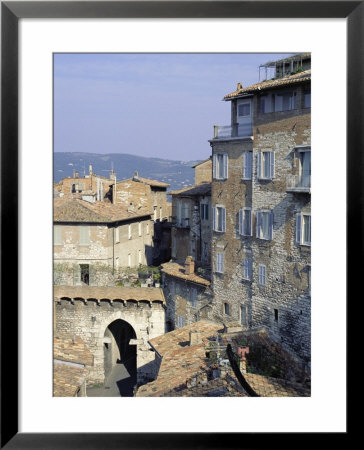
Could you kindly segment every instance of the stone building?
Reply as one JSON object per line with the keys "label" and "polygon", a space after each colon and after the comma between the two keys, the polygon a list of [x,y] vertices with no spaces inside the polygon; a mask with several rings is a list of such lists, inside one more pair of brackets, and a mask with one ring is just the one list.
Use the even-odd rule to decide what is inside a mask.
{"label": "stone building", "polygon": [[172,196],[172,220],[171,243],[172,244],[171,255],[174,260],[180,260],[184,261],[187,256],[192,256],[195,262],[200,266],[209,267],[210,263],[211,226],[212,222],[211,217],[211,183],[204,182],[198,185],[192,186],[169,192]]}
{"label": "stone building", "polygon": [[114,204],[126,207],[131,211],[137,211],[142,208],[149,208],[152,212],[152,219],[154,223],[153,246],[153,250],[152,261],[153,265],[158,265],[170,259],[171,237],[170,219],[171,215],[171,203],[167,201],[167,189],[170,185],[161,181],[144,178],[139,176],[137,171],[132,178],[119,181],[114,184],[112,188],[112,196]]}
{"label": "stone building", "polygon": [[210,157],[192,166],[194,169],[195,185],[198,185],[202,183],[211,183],[212,179],[212,158]]}
{"label": "stone building", "polygon": [[188,256],[184,264],[176,262],[170,262],[166,263],[161,266],[162,278],[162,284],[166,300],[166,326],[167,332],[195,322],[201,319],[212,319],[212,309],[210,305],[211,297],[209,273],[202,269],[199,273],[195,273],[195,265],[191,256]]}
{"label": "stone building", "polygon": [[165,333],[165,302],[163,291],[158,288],[93,287],[89,286],[54,286],[55,335],[61,335],[76,336],[84,342],[93,358],[93,364],[88,368],[87,385],[91,386],[95,383],[104,383],[112,371],[120,365],[124,365],[130,376],[135,378],[135,382],[141,383],[155,378],[158,368],[156,364],[154,353],[150,351],[148,341]]}
{"label": "stone building", "polygon": [[114,185],[116,181],[116,175],[111,169],[109,178],[103,176],[97,175],[93,173],[92,165],[90,163],[89,168],[89,173],[83,177],[80,177],[78,172],[73,172],[73,177],[63,178],[55,187],[55,189],[58,193],[57,197],[67,196],[82,199],[91,202],[101,201],[112,202],[111,191],[110,186]]}
{"label": "stone building", "polygon": [[170,206],[167,200],[166,190],[170,185],[161,181],[144,178],[139,176],[138,172],[135,172],[133,177],[116,182],[113,188],[113,203],[117,205],[122,205],[136,210],[144,207],[151,208],[154,222],[168,220],[170,216]]}
{"label": "stone building", "polygon": [[151,264],[153,256],[153,245],[154,223],[151,217],[151,211],[144,207],[134,211],[124,207],[102,202],[91,203],[87,201],[67,197],[54,199],[54,284],[73,285],[106,285],[112,281],[122,267],[137,267],[141,264]]}
{"label": "stone building", "polygon": [[[278,71],[273,79],[262,81],[246,88],[239,83],[235,91],[225,96],[224,101],[231,101],[231,125],[222,127],[214,126],[214,137],[210,142],[212,148],[213,166],[212,197],[213,215],[212,250],[212,267],[213,313],[215,320],[222,322],[238,320],[244,328],[265,325],[286,345],[305,358],[310,358],[310,281],[311,275],[310,251],[311,239],[310,140],[311,128],[310,89],[311,71],[307,64],[307,57],[303,58],[305,66],[300,66],[299,57],[287,60],[287,65],[280,61],[278,66],[283,68],[283,73]],[[291,62],[294,61],[293,70],[288,72]]]}

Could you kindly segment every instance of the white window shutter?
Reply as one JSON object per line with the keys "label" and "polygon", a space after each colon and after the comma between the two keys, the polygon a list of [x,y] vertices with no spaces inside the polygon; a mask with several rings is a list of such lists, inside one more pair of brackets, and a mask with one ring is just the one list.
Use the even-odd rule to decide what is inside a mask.
{"label": "white window shutter", "polygon": [[220,262],[221,272],[225,271],[224,270],[224,257],[222,253],[220,255]]}
{"label": "white window shutter", "polygon": [[257,155],[257,175],[258,179],[261,179],[261,172],[262,166],[261,168],[262,163],[261,165],[262,159],[262,154],[260,151]]}
{"label": "white window shutter", "polygon": [[273,230],[274,216],[272,211],[269,216],[269,239],[272,240],[273,238]]}
{"label": "white window shutter", "polygon": [[213,216],[213,230],[216,231],[216,207],[214,207],[212,208]]}
{"label": "white window shutter", "polygon": [[213,178],[216,179],[217,177],[217,156],[215,153],[213,156]]}
{"label": "white window shutter", "polygon": [[246,179],[247,177],[247,152],[244,152],[243,155],[243,179]]}
{"label": "white window shutter", "polygon": [[252,236],[252,214],[253,216],[252,211],[250,208],[249,212],[250,216],[249,230],[249,234],[247,235]]}
{"label": "white window shutter", "polygon": [[228,156],[225,152],[223,155],[223,174],[225,179],[229,178],[228,177]]}
{"label": "white window shutter", "polygon": [[275,154],[274,152],[270,152],[270,178],[272,178],[273,179],[275,175]]}
{"label": "white window shutter", "polygon": [[302,215],[300,214],[296,214],[296,242],[297,244],[301,244],[301,231]]}
{"label": "white window shutter", "polygon": [[242,235],[243,233],[243,211],[241,208],[239,211],[239,234]]}
{"label": "white window shutter", "polygon": [[261,212],[258,211],[256,215],[257,220],[256,221],[256,237],[259,238],[260,236],[261,219]]}
{"label": "white window shutter", "polygon": [[225,232],[226,230],[226,210],[225,208],[221,208],[222,214],[222,231]]}

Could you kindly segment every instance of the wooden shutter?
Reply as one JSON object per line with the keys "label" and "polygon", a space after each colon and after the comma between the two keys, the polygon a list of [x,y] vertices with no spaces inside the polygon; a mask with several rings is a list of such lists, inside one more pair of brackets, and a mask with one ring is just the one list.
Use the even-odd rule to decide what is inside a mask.
{"label": "wooden shutter", "polygon": [[260,151],[257,155],[257,178],[260,179],[261,179],[262,175],[261,176],[262,168],[262,154]]}
{"label": "wooden shutter", "polygon": [[273,238],[273,229],[274,217],[273,212],[270,212],[269,217],[269,239],[272,240]]}
{"label": "wooden shutter", "polygon": [[217,177],[217,156],[215,153],[213,156],[213,178],[216,179]]}
{"label": "wooden shutter", "polygon": [[265,285],[266,283],[266,269],[265,265],[259,265],[259,284],[261,285]]}
{"label": "wooden shutter", "polygon": [[243,235],[244,229],[243,231],[243,226],[244,222],[243,224],[244,215],[243,214],[244,212],[241,208],[239,211],[239,234],[242,235]]}
{"label": "wooden shutter", "polygon": [[273,179],[275,175],[275,154],[274,152],[270,152],[270,178]]}
{"label": "wooden shutter", "polygon": [[74,264],[73,267],[73,285],[79,285],[81,280],[81,270],[79,265],[78,264]]}
{"label": "wooden shutter", "polygon": [[302,220],[302,216],[299,212],[299,214],[296,214],[296,242],[297,244],[301,244],[301,236]]}
{"label": "wooden shutter", "polygon": [[227,179],[228,177],[228,156],[225,152],[223,155],[223,178]]}
{"label": "wooden shutter", "polygon": [[221,208],[222,216],[222,231],[225,232],[226,230],[226,210],[225,208]]}
{"label": "wooden shutter", "polygon": [[214,207],[212,208],[213,214],[213,230],[216,231],[216,207]]}
{"label": "wooden shutter", "polygon": [[247,172],[246,177],[247,179],[251,179],[252,177],[252,152],[246,152],[246,162]]}
{"label": "wooden shutter", "polygon": [[259,238],[260,236],[261,219],[261,213],[259,210],[256,215],[257,220],[256,221],[256,237]]}

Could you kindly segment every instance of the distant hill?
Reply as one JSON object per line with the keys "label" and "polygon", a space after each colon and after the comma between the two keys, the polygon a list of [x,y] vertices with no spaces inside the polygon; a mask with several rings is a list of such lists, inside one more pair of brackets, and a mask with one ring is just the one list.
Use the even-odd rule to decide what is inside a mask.
{"label": "distant hill", "polygon": [[191,166],[200,160],[188,161],[187,162],[137,156],[129,154],[101,154],[77,152],[54,152],[54,181],[58,183],[63,178],[68,177],[72,177],[74,169],[82,177],[89,172],[89,164],[92,164],[93,173],[108,177],[113,166],[118,181],[124,179],[132,177],[136,170],[141,177],[149,178],[165,182],[171,185],[168,190],[179,189],[185,186],[194,184],[194,170]]}

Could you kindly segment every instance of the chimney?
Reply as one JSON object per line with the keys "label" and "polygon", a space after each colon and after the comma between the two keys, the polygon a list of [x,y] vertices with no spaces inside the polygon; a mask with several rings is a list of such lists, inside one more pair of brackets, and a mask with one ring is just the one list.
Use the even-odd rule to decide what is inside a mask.
{"label": "chimney", "polygon": [[237,85],[237,91],[241,90],[242,89],[243,89],[242,83],[238,82]]}
{"label": "chimney", "polygon": [[137,181],[139,178],[138,171],[134,171],[133,180]]}
{"label": "chimney", "polygon": [[186,275],[190,275],[194,274],[195,270],[195,264],[192,256],[187,256],[184,265],[185,269],[185,273]]}
{"label": "chimney", "polygon": [[189,334],[189,345],[192,346],[202,343],[201,333],[198,331],[190,331]]}
{"label": "chimney", "polygon": [[89,164],[89,175],[92,176],[93,172],[92,168],[92,164]]}
{"label": "chimney", "polygon": [[75,172],[75,178],[79,178],[79,173],[77,172]]}

